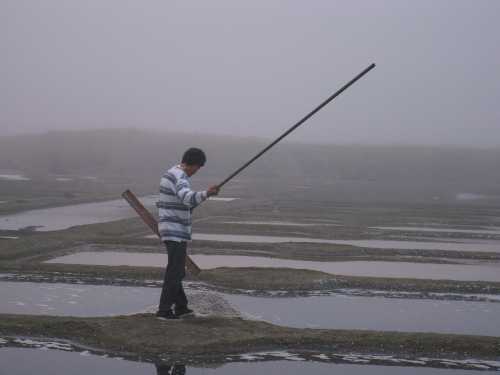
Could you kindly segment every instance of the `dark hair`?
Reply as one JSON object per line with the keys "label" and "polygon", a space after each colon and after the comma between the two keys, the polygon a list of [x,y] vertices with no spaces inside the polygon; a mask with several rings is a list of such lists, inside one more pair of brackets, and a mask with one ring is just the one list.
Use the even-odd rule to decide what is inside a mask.
{"label": "dark hair", "polygon": [[198,148],[189,148],[184,154],[182,158],[182,163],[189,165],[193,165],[204,166],[206,159],[205,153],[200,149]]}

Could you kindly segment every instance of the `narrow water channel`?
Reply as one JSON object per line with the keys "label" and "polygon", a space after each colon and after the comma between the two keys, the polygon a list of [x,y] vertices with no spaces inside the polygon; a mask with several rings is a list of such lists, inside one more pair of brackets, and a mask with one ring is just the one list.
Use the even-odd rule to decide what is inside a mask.
{"label": "narrow water channel", "polygon": [[[202,269],[210,269],[220,267],[266,267],[315,270],[338,275],[428,279],[439,279],[469,281],[495,281],[500,282],[500,263],[488,263],[469,265],[418,263],[404,262],[368,261],[351,261],[325,262],[294,260],[264,257],[192,254],[191,258]],[[81,252],[52,259],[45,263],[53,263],[91,265],[165,267],[167,259],[166,254],[119,252]]]}
{"label": "narrow water channel", "polygon": [[60,350],[47,350],[5,347],[0,349],[0,374],[11,375],[82,375],[95,374],[118,375],[202,375],[206,374],[223,375],[286,374],[293,375],[297,374],[326,375],[334,374],[359,375],[394,375],[398,374],[411,375],[468,375],[479,374],[473,370],[454,370],[434,368],[401,366],[383,366],[335,363],[325,363],[301,360],[274,360],[261,362],[207,363],[205,368],[202,364],[196,365],[186,365],[182,363],[175,363],[161,362],[157,364],[105,357],[84,352],[68,352]]}
{"label": "narrow water channel", "polygon": [[[265,320],[279,325],[303,328],[360,329],[398,331],[453,333],[500,336],[500,303],[403,299],[338,295],[302,297],[275,297],[271,298],[253,297],[187,289],[187,293],[194,311],[203,313],[219,309],[215,312],[220,315],[231,310],[231,306],[247,318]],[[146,311],[155,311],[160,295],[160,288],[83,285],[18,282],[0,282],[0,313],[91,317],[138,313]]]}
{"label": "narrow water channel", "polygon": [[236,295],[226,295],[225,298],[248,318],[267,321],[277,325],[300,328],[362,329],[388,331],[455,333],[492,336],[500,336],[500,304],[487,302],[441,301],[396,299],[372,297],[357,297],[342,295],[322,296],[316,297],[274,298],[252,297]]}
{"label": "narrow water channel", "polygon": [[193,240],[234,242],[267,243],[292,242],[325,243],[331,244],[348,245],[359,247],[391,249],[437,250],[483,252],[500,252],[500,241],[488,240],[476,240],[472,242],[467,241],[445,242],[404,241],[400,240],[336,240],[301,237],[270,236],[250,235],[195,233],[193,233]]}

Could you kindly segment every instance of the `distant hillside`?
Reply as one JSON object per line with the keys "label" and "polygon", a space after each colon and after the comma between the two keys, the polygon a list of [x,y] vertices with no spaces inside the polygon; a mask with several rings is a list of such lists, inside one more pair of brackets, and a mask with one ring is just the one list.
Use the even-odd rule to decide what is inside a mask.
{"label": "distant hillside", "polygon": [[[15,170],[34,175],[55,174],[104,175],[124,175],[156,179],[163,170],[178,161],[184,150],[190,146],[199,146],[207,152],[208,163],[199,176],[217,179],[225,177],[270,142],[262,139],[166,133],[130,129],[116,130],[106,130],[51,132],[40,135],[29,135],[0,137],[0,170]],[[468,192],[500,195],[500,149],[479,149],[424,147],[357,146],[315,145],[296,144],[285,141],[273,149],[244,173],[243,177],[296,180],[311,183],[315,181],[353,181],[385,184],[394,183],[404,186],[419,186],[446,185],[454,187],[457,192]]]}

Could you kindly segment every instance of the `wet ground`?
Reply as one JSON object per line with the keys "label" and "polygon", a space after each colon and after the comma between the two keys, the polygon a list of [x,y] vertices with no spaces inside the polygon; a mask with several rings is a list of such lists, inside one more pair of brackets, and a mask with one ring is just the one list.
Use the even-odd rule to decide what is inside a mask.
{"label": "wet ground", "polygon": [[[346,204],[304,204],[291,200],[286,202],[220,198],[231,203],[221,209],[209,204],[200,208],[195,219],[195,240],[191,247],[203,252],[193,254],[193,258],[202,268],[227,267],[231,269],[238,267],[309,269],[333,274],[382,278],[415,278],[421,280],[483,280],[486,294],[489,283],[500,281],[500,268],[495,258],[486,258],[486,253],[500,253],[499,228],[500,220],[494,210],[475,208],[459,210],[406,208],[352,207]],[[301,291],[302,297],[289,290],[265,290],[266,297],[254,295],[251,289],[238,294],[223,293],[220,288],[189,284],[188,295],[199,315],[238,316],[261,320],[285,327],[344,329],[353,334],[361,329],[376,330],[382,335],[390,331],[406,332],[500,336],[500,304],[497,295],[487,295],[447,294],[385,290]],[[64,263],[39,263],[66,253],[68,249],[100,242],[120,249],[128,246],[128,253],[82,252],[63,257],[69,268],[73,263],[95,265],[128,265],[129,272],[144,266],[163,267],[166,259],[159,245],[153,252],[134,254],[131,247],[144,245],[153,246],[153,242],[144,238],[150,231],[140,222],[124,221],[116,225],[107,222],[136,216],[124,200],[109,201],[35,210],[0,217],[0,229],[35,228],[44,234],[22,232],[17,241],[2,240],[4,254],[21,254],[12,262],[8,259],[0,265],[22,275],[39,268],[57,278],[65,272]],[[151,280],[134,280],[125,266],[120,272],[129,279],[123,286],[47,283],[40,278],[37,283],[0,281],[0,313],[40,315],[94,317],[136,313],[155,310],[160,291],[159,273]],[[322,352],[307,355],[285,352],[228,355],[214,367],[198,367],[186,362],[174,370],[190,373],[310,373],[317,374],[337,372],[345,373],[464,374],[474,370],[498,369],[498,366],[475,360],[460,363],[449,360],[432,361],[427,358],[396,358],[373,355],[341,354]],[[157,368],[154,364],[104,358],[88,351],[66,353],[29,345],[3,338],[0,342],[0,373],[84,373],[100,371],[108,373],[171,373],[173,369],[170,364]],[[320,258],[325,245],[353,245],[358,253],[366,251],[362,261],[334,261]],[[434,254],[433,263],[423,263],[418,252],[406,260],[399,254],[388,261],[374,258],[373,249],[422,250]],[[258,249],[258,245],[277,246],[286,243],[308,242],[310,246],[287,249],[292,259],[282,259],[268,249]],[[62,231],[51,237],[50,231],[91,223],[102,225],[66,233]],[[88,266],[78,270],[86,283],[99,283]],[[232,245],[240,251],[248,247],[249,254],[242,252],[229,256]],[[214,329],[213,322],[200,320],[208,330]],[[4,237],[17,237],[17,232],[5,230]],[[141,200],[150,207],[155,198]],[[75,356],[54,358],[51,353]],[[432,362],[437,368],[421,368]],[[439,260],[457,264],[438,264]],[[9,248],[5,243],[20,243]],[[456,256],[436,250],[455,252]],[[101,267],[98,272],[105,273],[107,267]],[[466,350],[458,353],[465,359]],[[9,368],[3,365],[7,356]],[[440,225],[426,226],[434,221]],[[332,252],[342,249],[332,246]],[[266,274],[270,282],[274,275]],[[473,258],[468,252],[479,254]]]}
{"label": "wet ground", "polygon": [[[209,269],[219,267],[264,267],[306,269],[341,275],[405,278],[462,280],[475,281],[495,281],[500,282],[500,263],[486,263],[470,265],[440,264],[433,264],[402,262],[362,261],[317,262],[307,261],[298,261],[265,257],[206,255],[195,254],[190,257],[202,269]],[[93,265],[152,267],[166,267],[166,254],[151,254],[124,252],[80,252],[75,254],[67,255],[46,261],[46,263]]]}

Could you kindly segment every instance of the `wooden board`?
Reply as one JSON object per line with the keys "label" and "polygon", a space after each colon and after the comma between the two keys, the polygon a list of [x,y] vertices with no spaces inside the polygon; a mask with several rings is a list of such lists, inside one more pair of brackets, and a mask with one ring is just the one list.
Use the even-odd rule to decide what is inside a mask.
{"label": "wooden board", "polygon": [[[122,196],[138,214],[150,229],[159,237],[160,237],[157,220],[154,217],[142,204],[138,199],[130,190],[126,190],[126,191],[122,193]],[[201,272],[201,270],[188,255],[186,258],[186,267],[188,271],[192,274],[197,275]]]}

